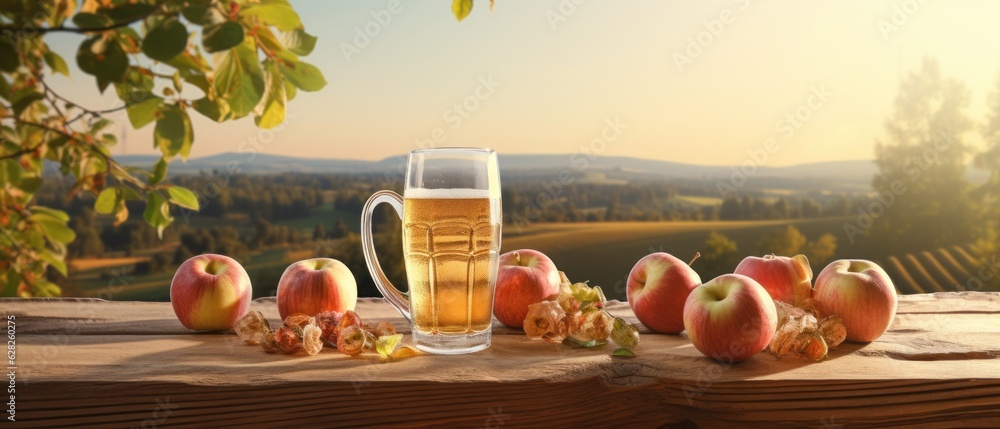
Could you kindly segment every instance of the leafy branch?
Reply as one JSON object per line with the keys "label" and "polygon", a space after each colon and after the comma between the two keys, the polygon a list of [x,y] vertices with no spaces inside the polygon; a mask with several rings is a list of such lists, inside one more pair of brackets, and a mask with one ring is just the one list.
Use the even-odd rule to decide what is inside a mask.
{"label": "leafy branch", "polygon": [[[130,2],[85,0],[78,6],[76,0],[11,0],[0,11],[0,123],[0,287],[4,296],[58,296],[49,268],[67,275],[66,246],[76,238],[66,213],[36,204],[35,195],[45,181],[42,172],[46,162],[57,163],[60,173],[74,180],[70,195],[93,195],[95,212],[112,215],[116,225],[130,219],[127,200],[145,200],[142,218],[161,234],[173,221],[174,210],[199,210],[199,198],[193,191],[165,182],[169,164],[176,156],[186,160],[195,137],[190,114],[194,111],[219,123],[252,115],[257,126],[270,129],[284,121],[286,104],[299,91],[317,91],[327,84],[319,69],[299,59],[312,51],[317,39],[304,31],[299,16],[286,0],[135,0]],[[70,73],[65,60],[45,43],[47,33],[75,33],[84,37],[75,54],[76,64],[86,74],[93,76],[101,93],[112,87],[122,104],[104,109],[88,109],[56,92],[45,80],[49,75]],[[109,147],[117,143],[116,134],[106,131],[111,124],[107,114],[124,110],[134,130],[153,124],[153,143],[162,155],[150,171],[123,166],[110,155]]]}

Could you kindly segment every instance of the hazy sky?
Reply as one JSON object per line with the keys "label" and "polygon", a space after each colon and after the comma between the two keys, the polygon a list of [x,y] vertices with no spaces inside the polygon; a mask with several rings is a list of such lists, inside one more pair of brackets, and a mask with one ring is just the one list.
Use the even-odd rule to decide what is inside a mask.
{"label": "hazy sky", "polygon": [[[896,95],[901,74],[917,69],[924,57],[937,58],[944,74],[964,81],[973,93],[972,115],[979,121],[985,114],[985,100],[1000,74],[999,30],[1000,2],[983,1],[945,2],[892,1],[870,2],[688,1],[526,1],[498,0],[492,14],[486,0],[477,0],[470,16],[459,24],[450,13],[450,2],[400,2],[396,13],[389,12],[389,1],[322,2],[293,0],[307,31],[320,37],[316,50],[305,59],[321,68],[330,84],[318,93],[301,93],[290,103],[287,123],[262,150],[267,153],[322,158],[380,159],[420,147],[420,141],[437,136],[444,146],[486,146],[504,153],[574,153],[604,135],[608,144],[593,143],[605,155],[620,155],[702,164],[738,164],[747,159],[746,151],[773,136],[781,146],[766,163],[775,166],[821,161],[874,158],[874,146]],[[260,135],[251,118],[218,125],[196,115],[193,157],[234,151]],[[114,106],[113,90],[99,99],[92,78],[74,68],[74,80],[56,84],[92,109]],[[128,133],[127,154],[153,153],[150,127]],[[79,36],[57,35],[56,48],[72,63]],[[379,33],[366,44],[357,35],[367,29]],[[392,17],[385,25],[378,24],[372,14]]]}

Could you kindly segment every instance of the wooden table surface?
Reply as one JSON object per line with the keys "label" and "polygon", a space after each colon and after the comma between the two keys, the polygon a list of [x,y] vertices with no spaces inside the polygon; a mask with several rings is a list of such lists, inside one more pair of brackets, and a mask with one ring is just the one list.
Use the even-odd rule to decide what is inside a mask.
{"label": "wooden table surface", "polygon": [[[898,313],[890,331],[873,344],[844,343],[823,361],[780,360],[765,352],[737,365],[720,364],[702,356],[683,335],[656,335],[644,330],[636,358],[611,358],[612,345],[590,350],[572,350],[526,337],[518,331],[496,326],[491,349],[476,354],[456,356],[425,355],[394,362],[348,357],[330,348],[315,356],[266,354],[257,346],[244,346],[233,333],[196,333],[186,330],[175,318],[169,303],[120,302],[74,299],[0,299],[0,317],[16,316],[16,427],[245,427],[456,426],[479,427],[800,427],[845,428],[907,425],[913,427],[1000,427],[1000,294],[964,292],[901,296]],[[400,332],[408,332],[405,321],[381,299],[361,299],[356,310],[366,322],[391,321]],[[258,299],[251,306],[279,324],[274,299]],[[614,302],[610,311],[637,323],[627,304]]]}

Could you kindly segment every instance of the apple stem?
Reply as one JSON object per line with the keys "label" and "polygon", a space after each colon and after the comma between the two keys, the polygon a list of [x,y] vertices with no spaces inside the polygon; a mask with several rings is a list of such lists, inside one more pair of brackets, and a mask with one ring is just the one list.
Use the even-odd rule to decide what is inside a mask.
{"label": "apple stem", "polygon": [[775,259],[776,255],[773,253],[772,253],[764,256],[763,259],[772,260],[770,259]]}
{"label": "apple stem", "polygon": [[690,265],[701,256],[700,252],[696,252],[693,257],[688,263],[688,265]]}
{"label": "apple stem", "polygon": [[516,265],[521,265],[521,258],[519,252],[514,252],[513,255]]}

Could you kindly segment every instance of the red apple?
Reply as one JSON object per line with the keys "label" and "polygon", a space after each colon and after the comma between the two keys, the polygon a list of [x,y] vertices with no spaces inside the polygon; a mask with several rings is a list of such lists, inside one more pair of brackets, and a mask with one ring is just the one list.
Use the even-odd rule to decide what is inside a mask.
{"label": "red apple", "polygon": [[667,253],[657,252],[644,257],[637,262],[629,274],[627,281],[627,300],[635,315],[642,324],[655,332],[673,334],[678,334],[684,329],[683,312],[685,302],[692,290],[701,284],[700,276],[686,263]]}
{"label": "red apple", "polygon": [[742,260],[735,270],[735,274],[745,275],[755,280],[764,287],[773,299],[797,306],[812,296],[812,271],[806,256],[801,254],[793,257],[776,256],[771,254],[763,257],[748,257]]}
{"label": "red apple", "polygon": [[865,260],[838,260],[829,264],[817,277],[815,290],[813,294],[817,309],[822,316],[835,315],[841,318],[847,334],[847,340],[858,342],[871,342],[880,337],[890,326],[894,318],[897,306],[897,298],[894,286],[886,272],[875,263]]}
{"label": "red apple", "polygon": [[177,317],[186,328],[197,330],[224,330],[231,329],[237,321],[247,313],[252,296],[251,281],[246,271],[238,262],[224,255],[212,254],[202,254],[189,259],[179,266],[172,280],[170,288],[171,303]]}
{"label": "red apple", "polygon": [[528,249],[522,249],[505,253],[500,256],[494,301],[494,314],[501,323],[511,328],[523,328],[523,323],[528,311],[528,306],[542,301],[546,298],[559,292],[560,282],[558,271],[551,259],[539,251]]}
{"label": "red apple", "polygon": [[355,278],[347,266],[338,260],[327,258],[314,258],[296,262],[287,267],[279,280],[277,291],[277,303],[280,317],[284,319],[291,314],[302,313],[310,316],[323,312],[343,312],[355,309],[357,298],[357,286]]}
{"label": "red apple", "polygon": [[685,304],[683,316],[686,333],[695,347],[708,357],[725,362],[742,362],[763,350],[770,342],[776,330],[777,316],[774,302],[761,285],[751,278],[737,274],[725,274],[710,281],[692,291]]}

